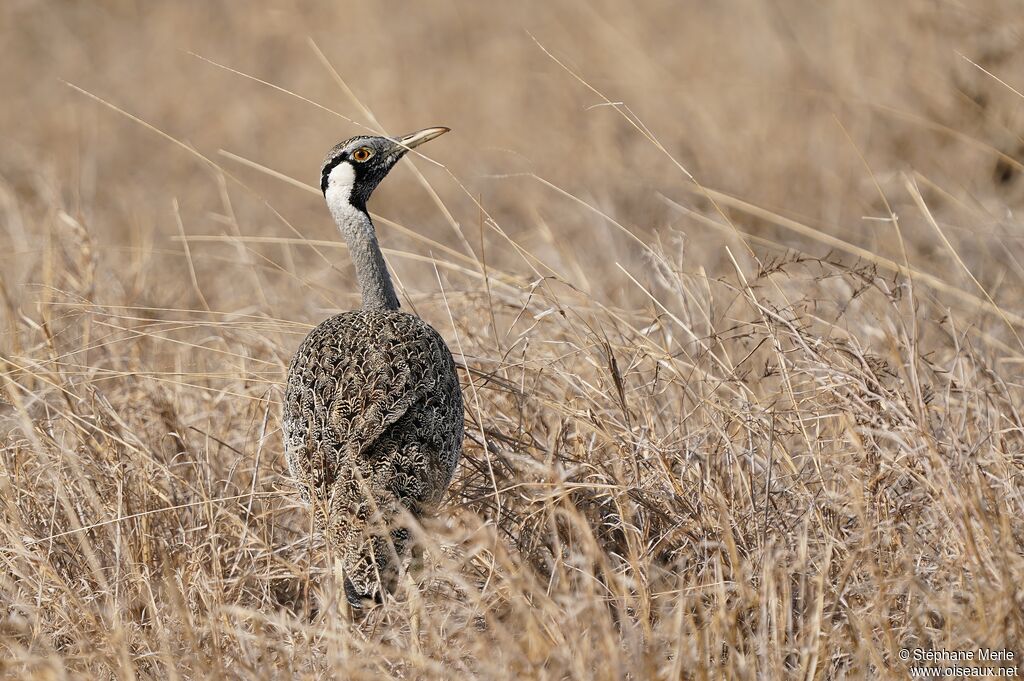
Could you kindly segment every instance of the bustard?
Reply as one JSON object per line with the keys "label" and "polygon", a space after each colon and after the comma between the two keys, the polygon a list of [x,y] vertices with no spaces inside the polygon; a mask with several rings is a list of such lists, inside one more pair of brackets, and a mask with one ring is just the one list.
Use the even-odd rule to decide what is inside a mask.
{"label": "bustard", "polygon": [[409,531],[399,522],[403,509],[417,517],[440,502],[460,459],[463,436],[463,403],[454,361],[441,335],[419,317],[401,311],[366,205],[374,189],[407,151],[448,131],[438,126],[395,138],[360,135],[332,147],[321,168],[321,189],[352,258],[362,298],[361,308],[326,319],[306,337],[289,365],[283,415],[286,459],[304,499],[311,505],[316,525],[342,565],[347,600],[355,607],[380,599],[394,587],[399,562],[409,554]]}

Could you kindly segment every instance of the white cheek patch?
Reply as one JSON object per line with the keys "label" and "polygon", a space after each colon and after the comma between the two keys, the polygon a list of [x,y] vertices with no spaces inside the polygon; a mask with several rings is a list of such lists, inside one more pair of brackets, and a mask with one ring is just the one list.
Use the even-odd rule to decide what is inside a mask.
{"label": "white cheek patch", "polygon": [[351,164],[343,161],[336,166],[330,173],[327,193],[329,194],[333,192],[346,202],[348,202],[350,198],[355,176],[354,170]]}
{"label": "white cheek patch", "polygon": [[350,203],[350,199],[355,178],[354,168],[347,162],[341,162],[330,172],[328,184],[325,196],[328,206],[333,216],[339,222],[348,217],[355,210]]}

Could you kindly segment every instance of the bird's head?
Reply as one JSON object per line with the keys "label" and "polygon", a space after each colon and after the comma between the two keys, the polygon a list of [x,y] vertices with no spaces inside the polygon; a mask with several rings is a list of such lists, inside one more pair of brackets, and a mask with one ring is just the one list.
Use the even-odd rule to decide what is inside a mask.
{"label": "bird's head", "polygon": [[335,145],[326,157],[321,170],[321,188],[330,205],[348,204],[365,212],[368,199],[380,182],[402,157],[410,150],[449,131],[446,127],[431,127],[406,135],[392,138],[379,136],[357,136]]}

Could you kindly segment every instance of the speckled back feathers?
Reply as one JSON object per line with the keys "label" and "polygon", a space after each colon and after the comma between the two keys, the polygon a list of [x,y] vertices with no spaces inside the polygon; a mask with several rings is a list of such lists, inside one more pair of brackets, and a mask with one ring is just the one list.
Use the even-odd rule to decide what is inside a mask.
{"label": "speckled back feathers", "polygon": [[305,339],[289,365],[283,419],[287,462],[304,498],[312,504],[318,527],[343,561],[350,591],[371,598],[395,579],[396,561],[405,551],[408,535],[398,520],[403,509],[416,515],[435,506],[442,498],[460,458],[463,434],[463,403],[452,354],[438,333],[419,317],[394,310],[357,310],[337,315],[318,325]]}

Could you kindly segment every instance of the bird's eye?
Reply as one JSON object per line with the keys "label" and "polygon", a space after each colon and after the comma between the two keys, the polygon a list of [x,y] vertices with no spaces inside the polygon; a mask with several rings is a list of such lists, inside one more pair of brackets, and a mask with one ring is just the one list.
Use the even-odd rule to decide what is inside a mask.
{"label": "bird's eye", "polygon": [[367,147],[361,147],[353,152],[352,157],[355,161],[360,162],[364,162],[371,158],[373,154],[373,150]]}

